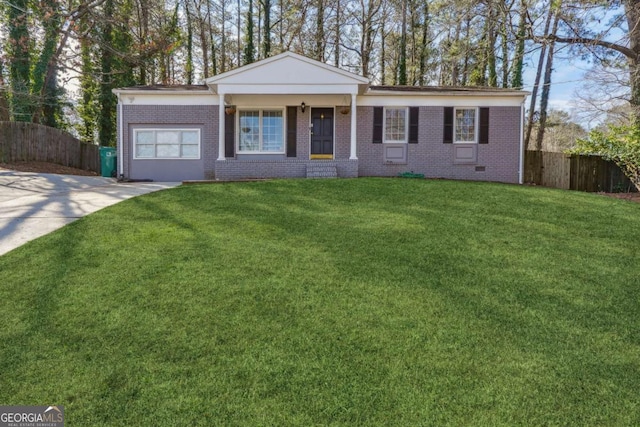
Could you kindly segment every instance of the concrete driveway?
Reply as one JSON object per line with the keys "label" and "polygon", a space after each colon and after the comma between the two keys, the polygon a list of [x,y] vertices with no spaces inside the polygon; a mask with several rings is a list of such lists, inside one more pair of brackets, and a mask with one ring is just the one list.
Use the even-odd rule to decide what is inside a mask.
{"label": "concrete driveway", "polygon": [[176,186],[181,183],[119,183],[112,178],[18,172],[0,168],[0,256],[29,241],[53,231],[90,213],[132,197]]}

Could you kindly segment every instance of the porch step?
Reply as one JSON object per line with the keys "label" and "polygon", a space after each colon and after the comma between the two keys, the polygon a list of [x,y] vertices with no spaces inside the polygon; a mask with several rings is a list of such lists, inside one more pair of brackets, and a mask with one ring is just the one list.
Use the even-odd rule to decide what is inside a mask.
{"label": "porch step", "polygon": [[306,170],[306,174],[307,178],[338,178],[337,169],[335,165],[327,165],[320,162],[318,163],[311,163],[307,164]]}

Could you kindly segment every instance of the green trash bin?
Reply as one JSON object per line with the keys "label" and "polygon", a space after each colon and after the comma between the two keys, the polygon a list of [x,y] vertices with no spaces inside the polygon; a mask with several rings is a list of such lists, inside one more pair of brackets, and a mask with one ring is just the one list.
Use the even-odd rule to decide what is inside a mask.
{"label": "green trash bin", "polygon": [[116,177],[116,162],[117,156],[116,149],[111,147],[99,147],[100,154],[101,166],[101,177]]}

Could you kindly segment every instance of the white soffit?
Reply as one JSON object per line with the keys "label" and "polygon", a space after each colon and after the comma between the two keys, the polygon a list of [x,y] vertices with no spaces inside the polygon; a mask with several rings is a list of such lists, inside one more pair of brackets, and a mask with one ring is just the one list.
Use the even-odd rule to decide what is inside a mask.
{"label": "white soffit", "polygon": [[450,106],[454,107],[469,106],[484,106],[488,107],[497,106],[521,106],[526,95],[514,96],[509,96],[483,93],[479,93],[472,95],[456,93],[442,94],[425,93],[417,94],[398,93],[394,94],[369,94],[357,97],[357,106]]}
{"label": "white soffit", "polygon": [[215,93],[246,94],[327,94],[362,93],[368,86],[369,82],[366,78],[308,58],[291,52],[286,52],[207,79],[206,82]]}
{"label": "white soffit", "polygon": [[201,93],[153,93],[148,92],[142,93],[140,92],[134,93],[123,91],[119,93],[119,97],[123,105],[218,105],[218,97],[214,96],[207,92]]}

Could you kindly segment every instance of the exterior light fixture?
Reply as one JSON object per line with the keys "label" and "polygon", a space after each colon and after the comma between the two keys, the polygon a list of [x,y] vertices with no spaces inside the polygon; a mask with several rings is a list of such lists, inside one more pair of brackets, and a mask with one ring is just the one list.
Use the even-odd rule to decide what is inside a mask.
{"label": "exterior light fixture", "polygon": [[303,101],[300,106],[302,114],[303,112],[304,114],[306,107],[306,105]]}

